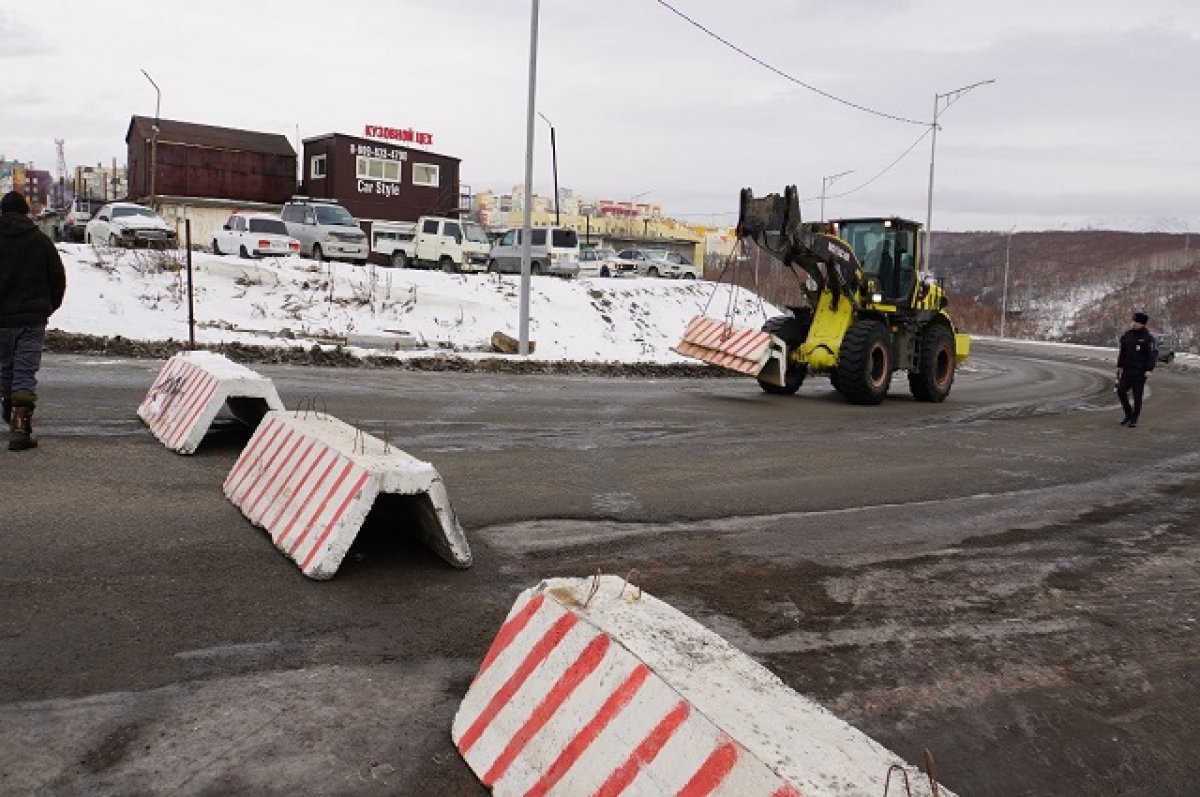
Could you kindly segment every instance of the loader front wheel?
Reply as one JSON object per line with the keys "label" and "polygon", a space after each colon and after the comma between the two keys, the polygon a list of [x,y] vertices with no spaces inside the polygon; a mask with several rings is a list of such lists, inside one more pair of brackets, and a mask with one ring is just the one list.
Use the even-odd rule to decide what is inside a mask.
{"label": "loader front wheel", "polygon": [[759,378],[758,383],[762,390],[769,394],[776,395],[793,395],[799,390],[805,378],[807,371],[805,366],[789,362],[785,371],[783,385],[778,385]]}
{"label": "loader front wheel", "polygon": [[917,401],[937,402],[944,401],[949,394],[953,383],[956,363],[954,337],[950,330],[942,324],[937,324],[926,329],[921,340],[918,368],[909,372],[908,378],[911,392]]}
{"label": "loader front wheel", "polygon": [[851,403],[863,405],[877,405],[883,401],[889,389],[892,375],[892,354],[889,332],[882,322],[866,319],[855,322],[842,338],[837,370],[837,388]]}

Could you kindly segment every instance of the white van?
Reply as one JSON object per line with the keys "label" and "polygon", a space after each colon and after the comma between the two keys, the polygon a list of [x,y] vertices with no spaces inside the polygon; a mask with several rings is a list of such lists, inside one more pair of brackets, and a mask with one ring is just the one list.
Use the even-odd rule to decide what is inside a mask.
{"label": "white van", "polygon": [[[548,227],[531,229],[531,273],[553,275],[569,278],[577,276],[579,269],[579,246],[577,232],[572,229],[560,227]],[[492,247],[488,270],[495,273],[520,273],[522,254],[521,229],[513,229],[505,232],[499,241]]]}
{"label": "white van", "polygon": [[400,268],[411,267],[440,268],[444,271],[481,272],[487,270],[489,245],[488,238],[482,226],[476,223],[457,219],[425,216],[418,219],[416,223],[379,221],[372,224],[372,250],[388,258],[393,266]]}
{"label": "white van", "polygon": [[294,197],[283,206],[280,216],[291,236],[300,242],[301,253],[319,261],[328,259],[345,260],[359,264],[365,264],[369,255],[367,239],[357,222],[337,200]]}

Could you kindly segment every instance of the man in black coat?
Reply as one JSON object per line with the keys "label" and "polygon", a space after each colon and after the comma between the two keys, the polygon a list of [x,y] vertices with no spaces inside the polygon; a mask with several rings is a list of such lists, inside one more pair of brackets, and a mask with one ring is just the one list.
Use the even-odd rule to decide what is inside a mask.
{"label": "man in black coat", "polygon": [[[1124,411],[1124,418],[1120,425],[1135,429],[1140,414],[1145,386],[1156,364],[1157,354],[1154,339],[1146,327],[1148,316],[1145,312],[1134,312],[1131,328],[1120,337],[1117,365],[1117,393]],[[1133,396],[1132,407],[1129,400],[1130,391]]]}
{"label": "man in black coat", "polygon": [[40,367],[47,323],[51,314],[61,306],[65,291],[65,270],[54,243],[27,217],[30,209],[25,196],[13,190],[0,198],[0,402],[10,428],[9,451],[18,451],[36,447],[37,442],[32,433],[32,418],[36,402],[37,373]]}

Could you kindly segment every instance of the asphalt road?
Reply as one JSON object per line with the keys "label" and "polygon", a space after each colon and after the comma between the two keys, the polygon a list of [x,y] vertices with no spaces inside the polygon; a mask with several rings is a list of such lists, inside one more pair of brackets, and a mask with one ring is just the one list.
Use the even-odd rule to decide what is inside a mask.
{"label": "asphalt road", "polygon": [[944,783],[962,795],[1197,794],[1200,780],[1194,728],[1200,705],[1200,431],[1196,372],[1178,365],[1157,370],[1139,429],[1121,429],[1113,392],[1111,352],[984,342],[942,406],[916,403],[901,389],[879,408],[847,406],[819,379],[792,397],[768,397],[749,380],[558,377],[257,366],[291,407],[308,398],[438,467],[473,548],[475,567],[457,571],[374,516],[334,580],[309,582],[221,494],[221,484],[249,435],[235,423],[221,421],[192,458],[171,453],[149,435],[134,413],[162,362],[49,355],[43,367],[38,450],[0,456],[0,794],[484,794],[448,739],[451,716],[516,594],[545,577],[638,570],[644,588],[717,631],[784,679],[914,763],[930,748]]}

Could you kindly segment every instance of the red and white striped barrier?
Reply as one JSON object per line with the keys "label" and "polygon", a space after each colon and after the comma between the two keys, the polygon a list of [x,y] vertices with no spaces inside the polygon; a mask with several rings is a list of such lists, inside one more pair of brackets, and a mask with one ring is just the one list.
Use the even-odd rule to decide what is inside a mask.
{"label": "red and white striped barrier", "polygon": [[[759,664],[673,608],[612,576],[595,579],[552,579],[522,593],[500,629],[454,719],[451,736],[462,755],[483,783],[499,795],[693,795],[766,796],[881,795],[894,766],[906,771],[914,795],[930,795],[929,780],[885,748],[812,701],[797,694]],[[903,794],[900,771],[891,784]]]}
{"label": "red and white striped barrier", "polygon": [[169,448],[181,454],[194,454],[221,407],[228,403],[235,416],[249,425],[256,425],[268,410],[283,410],[283,405],[271,381],[246,367],[235,363],[217,353],[200,351],[178,353],[170,358],[159,374],[137,411],[152,433]]}
{"label": "red and white striped barrier", "polygon": [[676,353],[753,376],[758,375],[770,356],[773,337],[768,333],[751,329],[738,329],[727,323],[702,316],[695,316],[689,322],[680,341],[673,349]]}
{"label": "red and white striped barrier", "polygon": [[418,533],[429,547],[453,566],[464,568],[471,566],[470,547],[453,511],[444,483],[434,467],[333,417],[310,412],[269,411],[223,483],[224,493],[252,523],[267,530],[277,548],[294,560],[306,577],[330,579],[335,573],[380,494],[412,496],[419,503],[401,514],[416,519]]}

